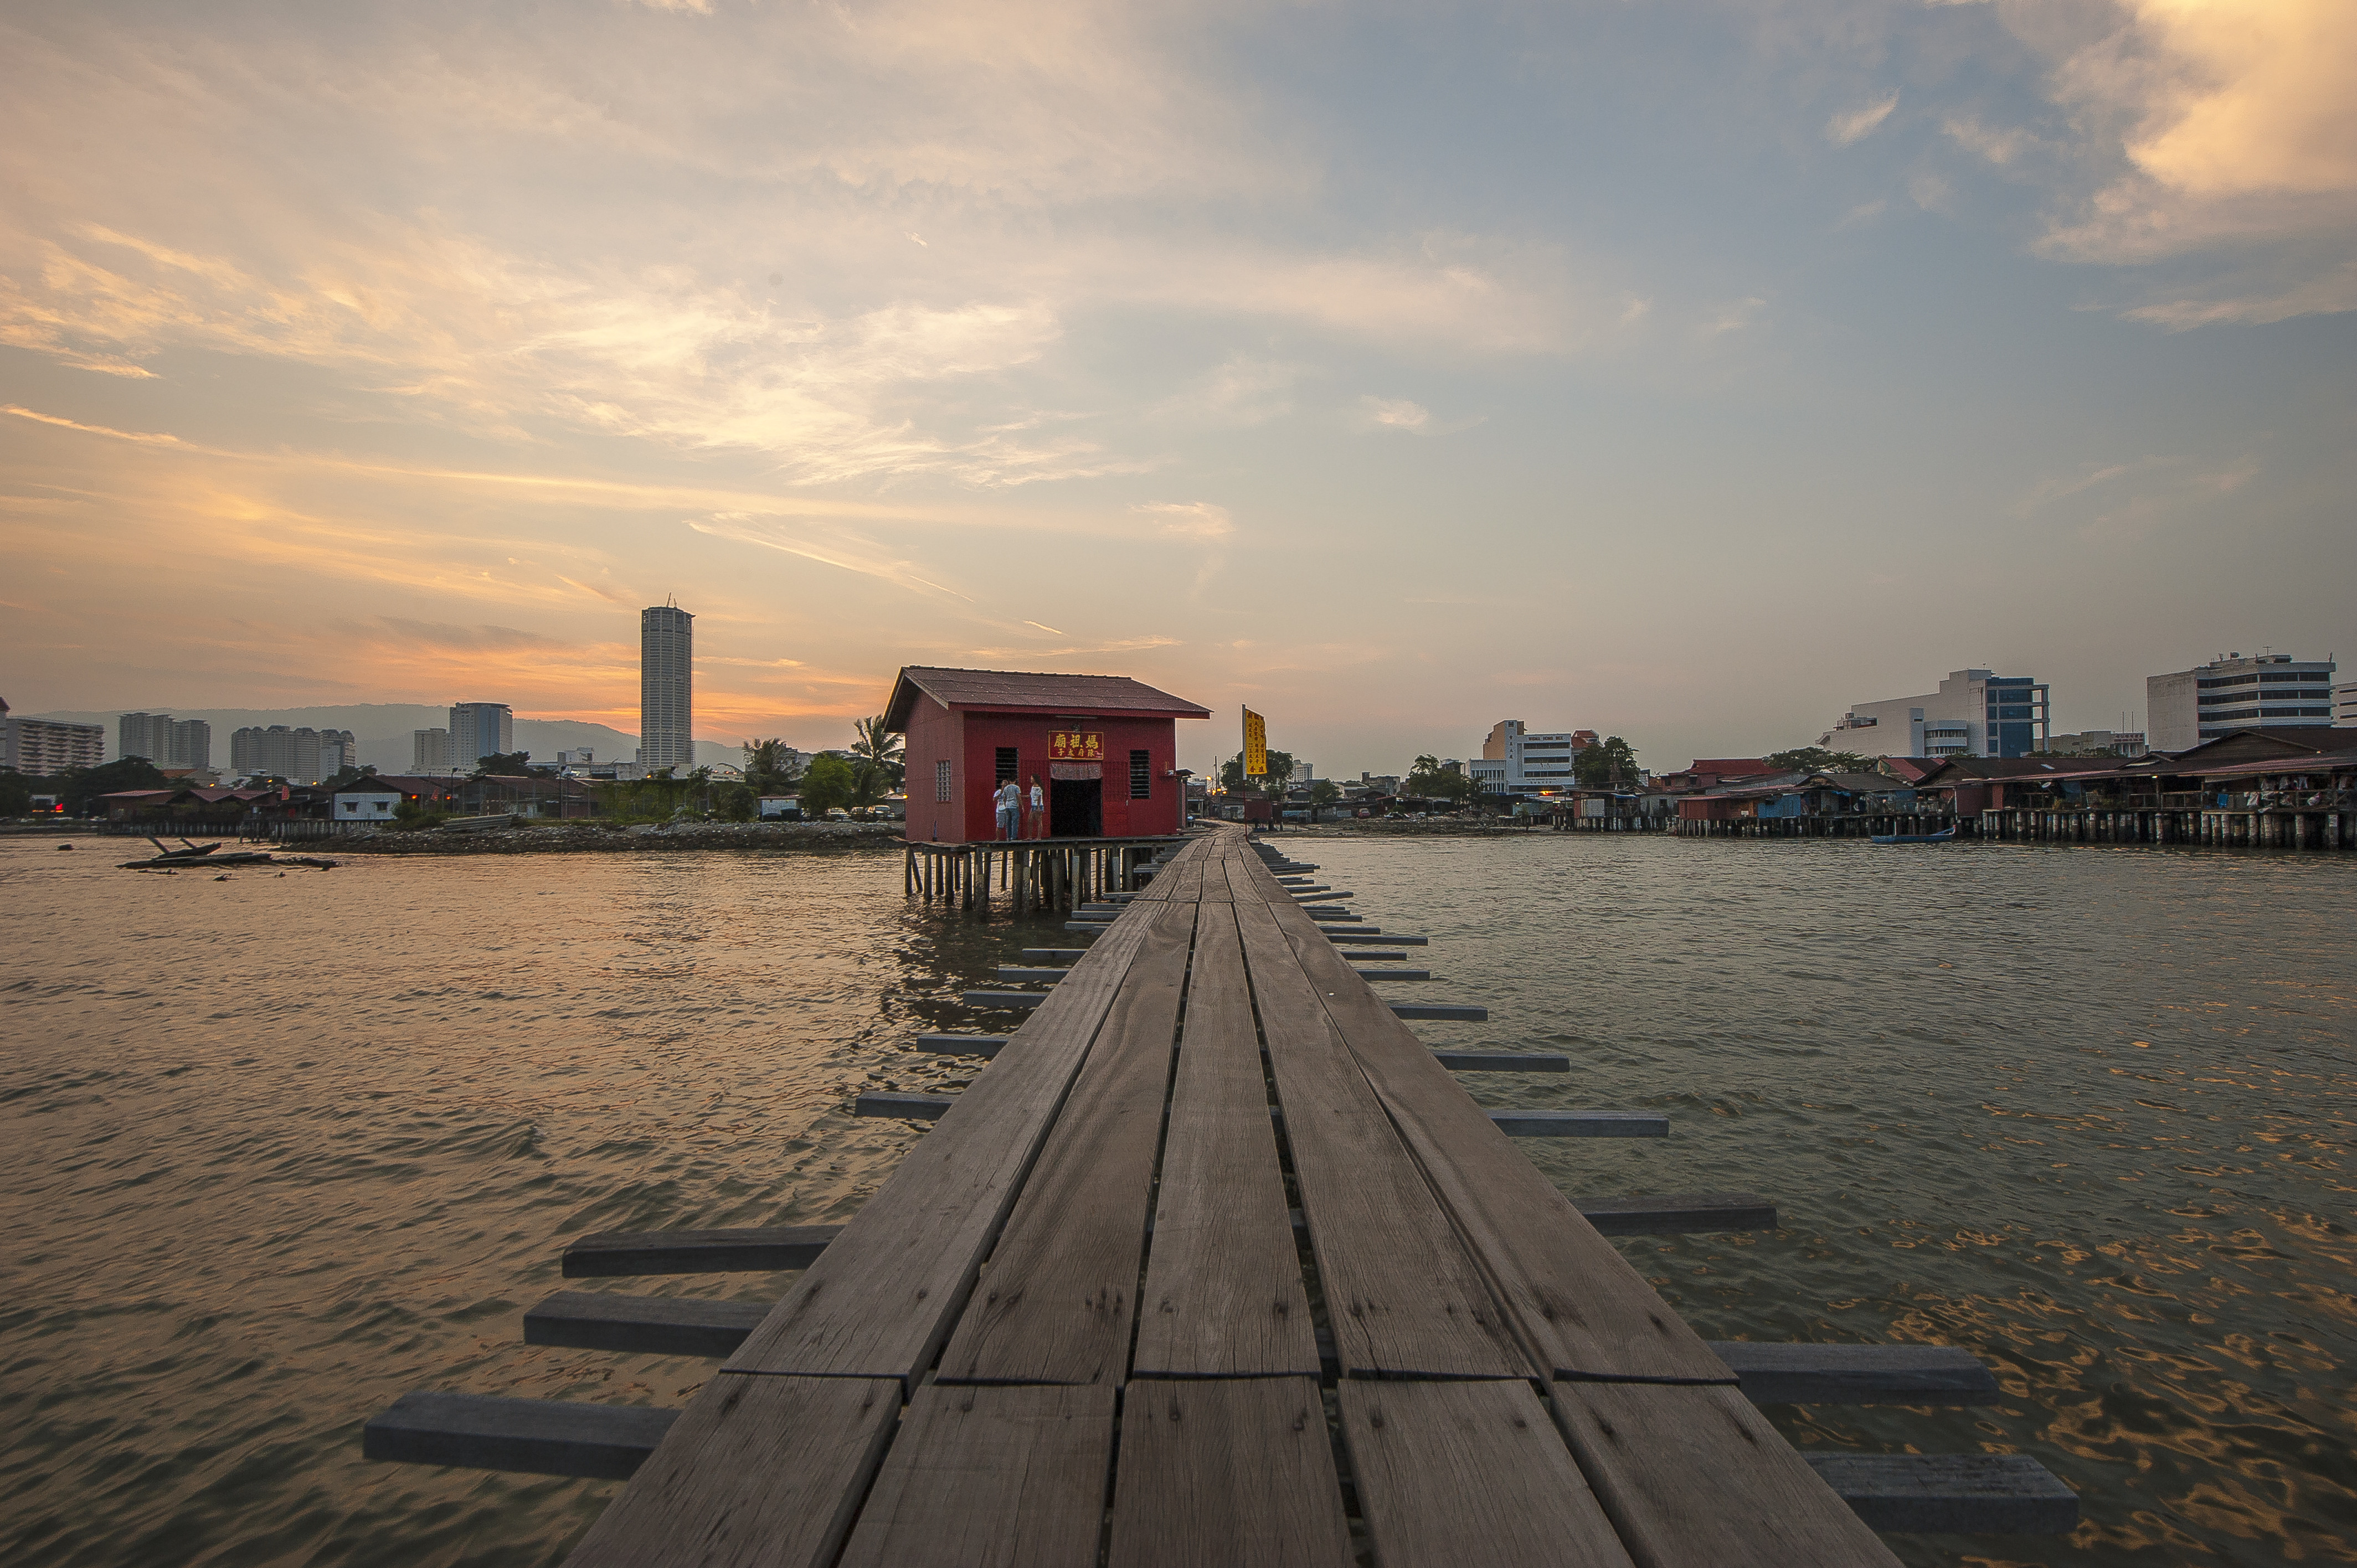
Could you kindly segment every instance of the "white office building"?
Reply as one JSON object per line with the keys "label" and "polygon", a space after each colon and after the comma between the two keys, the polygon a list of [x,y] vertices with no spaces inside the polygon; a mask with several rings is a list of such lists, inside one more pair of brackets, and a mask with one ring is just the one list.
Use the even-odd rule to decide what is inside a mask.
{"label": "white office building", "polygon": [[30,776],[54,775],[72,769],[96,768],[105,761],[105,735],[102,725],[89,725],[8,716],[8,704],[0,699],[0,766]]}
{"label": "white office building", "polygon": [[2175,753],[2242,729],[2263,728],[2329,727],[2334,723],[2333,682],[2335,661],[2296,660],[2283,653],[2251,657],[2230,653],[2193,669],[2148,677],[2147,683],[2148,742],[2155,750]]}
{"label": "white office building", "polygon": [[1952,671],[1932,693],[1856,704],[1818,743],[1836,750],[1887,757],[1945,757],[1968,755],[1984,757],[2019,757],[2048,749],[2050,687],[2030,677],[1999,677],[1986,669]]}
{"label": "white office building", "polygon": [[168,714],[131,713],[118,716],[118,756],[122,757],[142,757],[159,768],[210,769],[210,725],[203,720],[175,721]]}
{"label": "white office building", "polygon": [[1597,742],[1596,731],[1530,733],[1522,720],[1501,720],[1494,725],[1483,742],[1480,757],[1467,763],[1470,776],[1485,793],[1528,796],[1574,788],[1572,764],[1577,752]]}
{"label": "white office building", "polygon": [[651,767],[692,768],[694,763],[693,728],[693,616],[672,604],[643,609],[641,618],[641,723],[638,760]]}
{"label": "white office building", "polygon": [[413,774],[427,775],[447,771],[451,768],[450,730],[440,727],[413,730]]}
{"label": "white office building", "polygon": [[448,767],[471,770],[483,757],[513,752],[513,714],[509,704],[490,703],[455,703],[448,712]]}
{"label": "white office building", "polygon": [[357,739],[350,731],[274,725],[242,727],[231,734],[231,769],[241,776],[279,778],[291,784],[317,784],[357,765]]}

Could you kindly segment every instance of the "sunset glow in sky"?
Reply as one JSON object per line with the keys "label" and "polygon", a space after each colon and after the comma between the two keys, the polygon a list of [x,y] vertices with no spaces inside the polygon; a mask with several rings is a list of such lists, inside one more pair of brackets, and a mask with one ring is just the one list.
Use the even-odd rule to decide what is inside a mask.
{"label": "sunset glow in sky", "polygon": [[[1400,768],[1415,751],[1469,755],[1495,718],[1625,734],[1652,766],[1810,742],[1852,703],[1921,691],[1967,664],[2051,681],[2059,730],[2140,722],[2144,676],[2234,649],[2357,659],[2357,11],[2347,0],[1577,0],[1561,5],[573,4],[491,4],[15,5],[0,9],[1,694],[18,711],[489,700],[636,731],[637,610],[672,595],[698,616],[698,733],[842,746],[903,662],[1129,673],[1229,714],[1247,701],[1324,774]],[[1190,766],[1235,745],[1225,719],[1182,740]]]}

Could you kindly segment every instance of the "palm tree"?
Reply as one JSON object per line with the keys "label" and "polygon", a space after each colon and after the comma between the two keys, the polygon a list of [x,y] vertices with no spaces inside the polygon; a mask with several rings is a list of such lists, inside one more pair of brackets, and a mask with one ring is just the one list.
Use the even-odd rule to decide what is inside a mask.
{"label": "palm tree", "polygon": [[892,786],[899,785],[904,776],[902,736],[887,730],[885,715],[877,714],[856,722],[856,741],[851,750]]}

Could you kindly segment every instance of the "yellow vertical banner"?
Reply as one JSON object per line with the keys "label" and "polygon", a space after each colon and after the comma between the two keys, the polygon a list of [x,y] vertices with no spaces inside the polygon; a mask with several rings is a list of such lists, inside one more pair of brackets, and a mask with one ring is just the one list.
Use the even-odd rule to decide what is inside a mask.
{"label": "yellow vertical banner", "polygon": [[1243,709],[1243,774],[1247,779],[1267,776],[1265,722],[1263,716],[1246,707]]}

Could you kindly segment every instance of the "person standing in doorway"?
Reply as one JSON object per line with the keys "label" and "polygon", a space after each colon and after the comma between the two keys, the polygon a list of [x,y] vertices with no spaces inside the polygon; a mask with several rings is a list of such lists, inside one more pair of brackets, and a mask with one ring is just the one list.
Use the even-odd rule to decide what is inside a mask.
{"label": "person standing in doorway", "polygon": [[1015,780],[1010,778],[996,791],[996,823],[1002,841],[1013,841],[1018,837],[1021,791]]}
{"label": "person standing in doorway", "polygon": [[1045,814],[1045,795],[1037,776],[1033,775],[1030,779],[1028,795],[1032,823],[1031,837],[1041,838],[1047,837],[1047,825]]}

